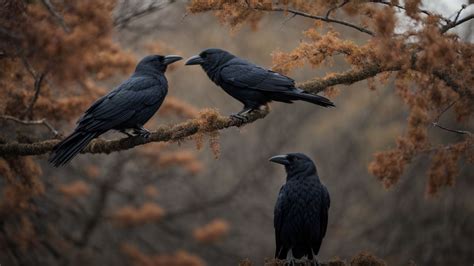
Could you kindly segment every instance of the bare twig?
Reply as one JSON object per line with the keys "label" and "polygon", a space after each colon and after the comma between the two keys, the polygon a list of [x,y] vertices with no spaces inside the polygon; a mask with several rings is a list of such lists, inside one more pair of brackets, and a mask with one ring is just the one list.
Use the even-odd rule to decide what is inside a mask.
{"label": "bare twig", "polygon": [[459,17],[461,13],[467,6],[468,5],[462,5],[461,9],[457,12],[455,17],[454,22],[455,23],[457,22]]}
{"label": "bare twig", "polygon": [[325,17],[326,19],[329,18],[330,15],[333,11],[342,7],[348,3],[349,3],[349,0],[344,0],[344,2],[339,5],[337,5],[333,7],[328,10]]}
{"label": "bare twig", "polygon": [[270,9],[263,8],[259,7],[253,7],[253,9],[262,11],[283,12],[287,12],[296,15],[326,22],[331,23],[333,23],[343,25],[352,28],[369,35],[374,36],[373,32],[367,29],[357,25],[344,21],[336,19],[329,18],[321,16],[312,15],[298,10],[291,9],[279,7],[274,7]]}
{"label": "bare twig", "polygon": [[442,115],[445,113],[451,108],[458,102],[460,98],[457,99],[451,103],[439,113],[435,121],[437,123],[438,123]]}
{"label": "bare twig", "polygon": [[35,92],[35,93],[30,103],[25,111],[23,115],[23,117],[27,117],[31,118],[32,114],[33,108],[39,96],[42,84],[43,81],[46,74],[47,73],[40,73],[40,74],[36,76],[34,84]]}
{"label": "bare twig", "polygon": [[228,202],[236,196],[238,191],[246,184],[248,180],[242,178],[231,188],[225,193],[221,195],[203,202],[198,202],[182,208],[180,209],[168,212],[165,217],[166,220],[170,219],[170,220],[181,217],[187,215],[204,211],[206,209],[218,206],[224,204]]}
{"label": "bare twig", "polygon": [[440,125],[436,122],[433,122],[432,125],[441,129],[451,132],[459,134],[463,134],[472,135],[472,133],[468,131],[460,130],[456,130],[445,127]]}
{"label": "bare twig", "polygon": [[33,67],[26,58],[27,57],[22,56],[22,58],[21,56],[22,62],[28,72],[33,78],[34,79],[36,79],[37,74],[34,68]]}
{"label": "bare twig", "polygon": [[33,108],[39,96],[42,84],[43,81],[47,73],[47,71],[38,74],[38,73],[24,56],[21,57],[23,64],[34,80],[34,87],[35,93],[30,103],[27,108],[20,117],[24,118],[26,117],[31,118]]}
{"label": "bare twig", "polygon": [[293,15],[285,19],[282,23],[280,27],[281,30],[285,24],[296,16],[296,14],[291,14]]}
{"label": "bare twig", "polygon": [[62,27],[65,32],[68,33],[71,31],[70,29],[65,22],[63,17],[58,13],[50,1],[51,0],[41,0],[41,1],[48,11],[54,18],[58,24]]}
{"label": "bare twig", "polygon": [[135,20],[153,13],[154,12],[161,9],[174,2],[173,0],[169,0],[171,1],[161,2],[153,2],[148,5],[148,6],[144,8],[139,10],[135,10],[128,14],[126,14],[122,16],[118,16],[118,17],[114,19],[114,21],[113,25],[119,28],[123,28],[125,27],[131,22]]}
{"label": "bare twig", "polygon": [[104,214],[106,210],[108,201],[112,191],[113,193],[114,188],[120,181],[123,177],[122,171],[124,170],[125,165],[126,161],[126,157],[121,156],[114,162],[114,166],[105,181],[100,182],[98,189],[98,197],[94,204],[92,214],[86,223],[83,229],[79,239],[75,243],[80,247],[84,247],[88,244],[91,237],[97,228],[100,223],[102,218],[104,218]]}
{"label": "bare twig", "polygon": [[46,127],[53,133],[54,137],[56,137],[60,136],[60,134],[46,119],[34,120],[22,120],[18,118],[12,116],[6,115],[0,115],[0,119],[13,121],[24,125],[43,125]]}
{"label": "bare twig", "polygon": [[[405,10],[407,9],[403,6],[397,4],[393,4],[393,3],[389,1],[389,2],[381,0],[373,0],[370,2],[386,5],[396,7],[403,10]],[[418,12],[420,12],[428,16],[432,16],[434,15],[430,12],[426,10],[420,9],[418,9]],[[440,17],[445,23],[449,23],[450,21],[450,20],[441,16]]]}
{"label": "bare twig", "polygon": [[443,27],[442,26],[441,33],[444,33],[451,29],[460,25],[474,18],[474,14],[471,14],[459,20],[449,23]]}
{"label": "bare twig", "polygon": [[451,108],[458,102],[460,98],[459,98],[451,103],[439,113],[436,119],[432,124],[434,126],[447,131],[459,134],[465,134],[472,135],[472,133],[468,131],[458,130],[451,129],[443,126],[439,124],[439,121],[442,115],[448,111]]}

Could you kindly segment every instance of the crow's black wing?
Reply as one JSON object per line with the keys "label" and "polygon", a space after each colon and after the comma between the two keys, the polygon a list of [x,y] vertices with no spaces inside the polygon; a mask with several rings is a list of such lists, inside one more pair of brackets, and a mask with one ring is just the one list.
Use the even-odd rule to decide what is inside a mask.
{"label": "crow's black wing", "polygon": [[294,90],[295,83],[293,79],[272,71],[247,62],[242,60],[239,60],[235,62],[230,62],[221,68],[220,75],[222,82],[238,87],[250,88],[263,91],[272,92],[282,92]]}
{"label": "crow's black wing", "polygon": [[[276,252],[275,257],[279,257],[279,255],[282,251],[284,244],[288,238],[287,234],[290,233],[285,231],[285,223],[289,212],[291,207],[291,203],[284,186],[281,187],[275,207],[274,212],[274,226],[275,230]],[[286,252],[282,255],[286,258]]]}
{"label": "crow's black wing", "polygon": [[105,131],[113,128],[125,122],[146,107],[152,105],[157,104],[165,98],[167,90],[166,85],[163,81],[155,79],[143,77],[135,77],[127,80],[108,94],[97,100],[85,113],[78,121],[77,131]]}
{"label": "crow's black wing", "polygon": [[323,184],[322,186],[323,190],[322,188],[323,193],[322,197],[321,222],[321,238],[323,238],[325,236],[327,228],[328,222],[328,213],[330,206],[330,197],[329,193],[327,189]]}
{"label": "crow's black wing", "polygon": [[311,196],[312,202],[310,209],[309,207],[311,213],[310,224],[307,224],[309,231],[311,242],[312,250],[316,256],[319,252],[322,241],[326,233],[327,226],[328,222],[328,211],[330,202],[329,201],[329,194],[325,186],[321,184],[319,184],[313,188]]}

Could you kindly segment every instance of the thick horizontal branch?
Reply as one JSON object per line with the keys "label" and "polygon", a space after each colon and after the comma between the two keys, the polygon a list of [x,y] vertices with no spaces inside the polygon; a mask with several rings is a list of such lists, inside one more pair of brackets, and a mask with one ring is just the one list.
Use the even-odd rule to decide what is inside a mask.
{"label": "thick horizontal branch", "polygon": [[[139,136],[114,140],[107,140],[97,139],[93,141],[84,149],[83,153],[110,153],[116,151],[126,150],[141,145],[152,142],[178,141],[199,133],[209,133],[231,127],[239,127],[245,124],[251,123],[267,115],[268,110],[251,112],[245,122],[237,119],[219,115],[216,111],[209,111],[202,113],[199,118],[189,120],[185,122],[170,126],[162,126],[152,133],[149,138],[144,138]],[[318,93],[329,87],[337,85],[346,85],[374,77],[383,72],[400,70],[401,66],[384,67],[374,64],[363,69],[346,71],[346,72],[329,75],[323,78],[317,78],[304,82],[295,84],[296,86],[306,91],[313,93]],[[12,143],[0,144],[0,156],[16,156],[39,155],[50,152],[53,148],[60,140],[55,139],[34,143]],[[450,87],[461,95],[472,97],[472,94],[467,95],[464,88],[462,88],[447,76],[437,72],[439,78],[445,81]]]}
{"label": "thick horizontal branch", "polygon": [[329,87],[342,84],[348,85],[360,81],[370,78],[374,77],[379,74],[384,72],[391,71],[397,71],[401,69],[401,66],[396,66],[385,68],[375,64],[360,70],[352,70],[341,73],[336,73],[325,78],[317,78],[304,82],[297,84],[299,88],[312,93],[318,93],[324,90]]}
{"label": "thick horizontal branch", "polygon": [[[249,114],[247,121],[221,116],[215,111],[208,111],[202,114],[201,117],[171,126],[161,126],[156,131],[152,132],[149,138],[145,138],[140,136],[118,139],[119,140],[107,140],[97,139],[92,141],[83,151],[83,153],[110,153],[116,151],[126,150],[141,145],[152,142],[158,142],[175,141],[184,139],[198,133],[205,133],[220,130],[231,127],[238,127],[264,117],[269,112],[265,110],[258,112],[256,111]],[[0,156],[16,156],[39,155],[50,152],[53,148],[60,140],[55,139],[34,143],[9,143],[0,145]]]}

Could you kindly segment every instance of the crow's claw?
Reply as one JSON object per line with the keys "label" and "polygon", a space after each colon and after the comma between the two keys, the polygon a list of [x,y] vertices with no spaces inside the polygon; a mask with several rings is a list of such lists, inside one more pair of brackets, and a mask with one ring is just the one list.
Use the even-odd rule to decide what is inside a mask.
{"label": "crow's claw", "polygon": [[244,123],[248,122],[249,118],[246,116],[245,116],[238,114],[231,114],[230,117],[234,119],[236,119],[242,122],[243,123]]}
{"label": "crow's claw", "polygon": [[120,130],[119,132],[123,133],[123,134],[128,135],[126,136],[130,138],[136,136],[132,134],[131,134],[125,130]]}
{"label": "crow's claw", "polygon": [[140,136],[146,139],[150,137],[151,133],[146,129],[142,127],[134,129],[134,133],[135,133]]}

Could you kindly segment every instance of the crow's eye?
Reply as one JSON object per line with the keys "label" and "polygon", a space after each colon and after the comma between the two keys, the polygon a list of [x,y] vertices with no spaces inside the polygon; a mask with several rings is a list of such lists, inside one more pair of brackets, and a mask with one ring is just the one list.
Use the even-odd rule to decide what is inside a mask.
{"label": "crow's eye", "polygon": [[205,58],[206,58],[208,54],[206,53],[202,53],[200,57]]}

